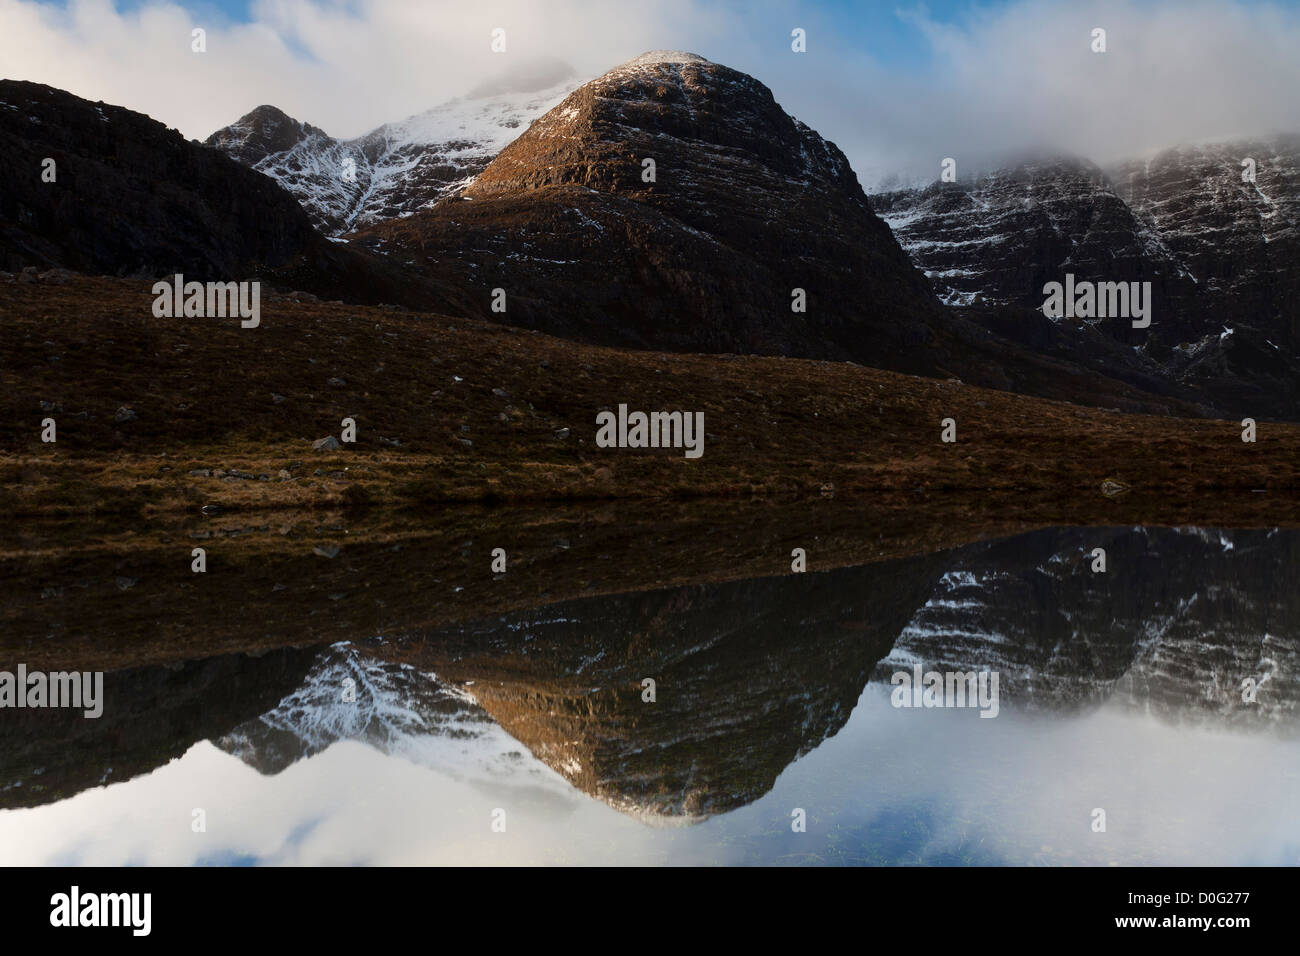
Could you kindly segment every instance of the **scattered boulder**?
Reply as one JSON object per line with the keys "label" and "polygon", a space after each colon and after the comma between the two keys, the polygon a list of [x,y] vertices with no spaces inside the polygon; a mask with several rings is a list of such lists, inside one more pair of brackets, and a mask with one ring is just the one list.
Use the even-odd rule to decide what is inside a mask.
{"label": "scattered boulder", "polygon": [[313,449],[317,451],[336,451],[341,447],[340,443],[334,436],[330,435],[312,442]]}
{"label": "scattered boulder", "polygon": [[1124,482],[1114,478],[1106,478],[1101,484],[1101,492],[1104,497],[1113,498],[1121,496],[1125,494],[1130,490],[1130,486]]}

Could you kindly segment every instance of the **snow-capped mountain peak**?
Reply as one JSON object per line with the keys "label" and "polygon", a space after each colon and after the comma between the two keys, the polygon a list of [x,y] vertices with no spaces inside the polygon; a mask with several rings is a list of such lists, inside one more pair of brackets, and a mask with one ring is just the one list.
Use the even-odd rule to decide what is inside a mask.
{"label": "snow-capped mountain peak", "polygon": [[321,231],[332,236],[383,220],[408,216],[466,187],[500,151],[578,85],[571,67],[550,60],[525,65],[475,89],[470,95],[454,99],[398,122],[387,123],[355,139],[339,140],[270,106],[262,106],[210,136],[206,142],[274,179],[296,197]]}

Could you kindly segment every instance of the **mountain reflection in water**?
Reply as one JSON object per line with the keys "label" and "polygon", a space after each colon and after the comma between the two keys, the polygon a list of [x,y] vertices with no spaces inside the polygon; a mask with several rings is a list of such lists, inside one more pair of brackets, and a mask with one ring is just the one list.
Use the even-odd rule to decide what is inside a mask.
{"label": "mountain reflection in water", "polygon": [[[830,571],[575,600],[441,630],[244,655],[106,674],[105,698],[129,702],[93,722],[45,711],[0,723],[0,856],[10,863],[420,863],[427,862],[1011,864],[1039,863],[1300,864],[1300,676],[1300,598],[1294,585],[1300,548],[1297,530],[1046,529],[942,552]],[[889,676],[916,666],[939,671],[993,670],[1000,674],[1000,714],[984,721],[975,709],[894,709]],[[190,829],[195,807],[206,810],[207,833]],[[505,810],[506,833],[492,832],[493,810]],[[1091,570],[1097,547],[1106,549],[1107,571]],[[806,813],[807,833],[791,830],[796,808]],[[655,680],[655,702],[643,701],[643,679]],[[1254,702],[1242,699],[1247,678],[1259,687]],[[1106,832],[1092,829],[1098,808],[1106,812]]]}

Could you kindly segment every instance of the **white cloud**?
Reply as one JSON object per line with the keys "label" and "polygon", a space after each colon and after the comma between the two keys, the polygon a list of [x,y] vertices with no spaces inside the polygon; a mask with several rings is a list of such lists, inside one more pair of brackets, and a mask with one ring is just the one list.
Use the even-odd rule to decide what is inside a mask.
{"label": "white cloud", "polygon": [[[119,13],[109,0],[70,0],[66,8],[22,0],[0,0],[0,73],[50,84],[86,97],[129,106],[200,139],[261,103],[271,103],[338,136],[352,136],[462,94],[512,59],[554,55],[592,76],[650,48],[687,49],[751,73],[767,84],[785,108],[842,146],[866,184],[893,170],[933,175],[945,155],[969,166],[992,154],[1042,143],[1105,162],[1174,143],[1300,127],[1300,12],[1283,7],[1226,0],[1121,0],[1089,4],[1051,0],[1024,0],[992,8],[977,6],[954,22],[938,23],[916,7],[899,11],[924,37],[930,61],[886,68],[843,14],[799,15],[810,36],[808,54],[789,51],[790,8],[774,2],[744,5],[685,0],[616,4],[571,0],[465,3],[436,0],[255,0],[252,24],[235,24],[165,1]],[[1095,55],[1089,48],[1091,28],[1106,28],[1109,52]],[[189,32],[197,25],[207,29],[208,52],[191,53]],[[507,28],[508,54],[490,53],[490,30]]]}
{"label": "white cloud", "polygon": [[[1104,163],[1176,144],[1279,131],[1300,131],[1300,60],[1293,54],[1300,42],[1300,12],[1260,3],[1242,4],[1219,0],[1069,4],[1033,0],[970,16],[957,26],[937,24],[920,13],[911,17],[931,42],[935,58],[934,74],[912,91],[915,100],[889,113],[889,127],[896,132],[897,151],[877,145],[884,166],[926,161],[936,174],[941,157],[979,157],[1041,146],[1072,152]],[[1093,28],[1106,30],[1107,52],[1095,54],[1090,47]]]}
{"label": "white cloud", "polygon": [[[418,738],[426,750],[391,757],[357,741],[343,741],[268,777],[205,741],[148,774],[41,806],[0,812],[0,860],[7,865],[172,866],[250,858],[272,865],[695,865],[833,858],[873,845],[918,859],[976,847],[988,859],[1014,865],[1288,865],[1300,840],[1300,778],[1259,769],[1296,766],[1300,744],[1281,735],[1232,733],[1210,726],[1167,724],[1112,704],[1077,714],[1030,714],[1005,708],[996,720],[983,720],[969,710],[903,710],[890,707],[887,685],[867,685],[844,728],[781,772],[770,791],[751,804],[692,827],[652,827],[578,791],[526,751],[516,765],[474,772],[505,738]],[[809,832],[796,837],[787,829],[792,807],[809,808]],[[1106,835],[1091,832],[1091,810],[1101,804],[1109,815]],[[507,833],[491,832],[492,810],[507,809]],[[194,833],[192,809],[204,809],[208,831]],[[929,822],[897,832],[899,817]]]}

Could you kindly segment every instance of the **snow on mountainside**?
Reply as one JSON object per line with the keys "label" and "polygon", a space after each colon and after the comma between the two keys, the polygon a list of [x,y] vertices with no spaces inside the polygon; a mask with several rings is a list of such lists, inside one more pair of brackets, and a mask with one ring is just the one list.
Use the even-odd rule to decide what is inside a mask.
{"label": "snow on mountainside", "polygon": [[[953,182],[874,194],[870,200],[916,266],[925,273],[941,300],[981,321],[978,311],[1001,306],[1040,310],[1046,282],[1064,282],[1068,273],[1080,282],[1150,283],[1150,328],[1135,329],[1122,317],[1087,319],[1081,324],[1157,364],[1162,378],[1204,396],[1220,410],[1294,419],[1300,416],[1300,136],[1288,135],[1269,139],[1173,149],[1104,170],[1077,158],[1038,160]],[[1242,174],[1253,168],[1253,181]]]}
{"label": "snow on mountainside", "polygon": [[299,200],[319,229],[331,236],[387,219],[408,216],[467,186],[507,144],[578,85],[572,69],[559,61],[533,61],[457,99],[350,140],[337,140],[318,128],[291,118],[274,107],[262,105],[235,123],[212,134],[205,142],[278,181]]}
{"label": "snow on mountainside", "polygon": [[[1263,140],[1213,144],[1165,150],[1151,159],[1122,163],[1108,171],[1117,193],[1149,228],[1161,237],[1172,254],[1205,290],[1234,304],[1240,312],[1274,312],[1289,303],[1294,304],[1300,289],[1300,136],[1292,135]],[[1266,286],[1257,281],[1261,274],[1272,278]],[[1294,327],[1287,338],[1298,338]]]}
{"label": "snow on mountainside", "polygon": [[[1185,342],[1239,319],[1254,323],[1282,318],[1283,338],[1300,343],[1292,309],[1300,273],[1296,255],[1300,231],[1300,136],[1279,136],[1269,140],[1169,149],[1150,159],[1125,162],[1106,170],[1084,160],[1058,159],[1028,162],[965,180],[874,194],[870,200],[914,262],[928,275],[941,298],[950,305],[970,305],[980,300],[1041,306],[1045,281],[1060,280],[1065,272],[1096,281],[1153,281],[1155,299],[1185,313],[1203,309],[1203,316],[1179,315]],[[1254,181],[1243,180],[1243,159],[1253,159]]]}
{"label": "snow on mountainside", "polygon": [[1121,200],[1100,168],[1082,159],[1052,159],[1030,162],[984,174],[969,182],[941,183],[871,196],[873,206],[891,228],[910,257],[928,276],[945,304],[963,306],[983,300],[1041,306],[1043,282],[1060,279],[1060,271],[1067,265],[1082,277],[1087,267],[1107,268],[1105,278],[1124,279],[1115,270],[1141,272],[1143,278],[1175,280],[1188,274],[1156,232]]}

